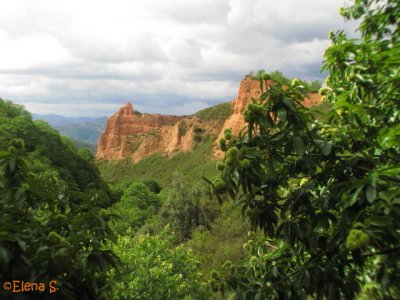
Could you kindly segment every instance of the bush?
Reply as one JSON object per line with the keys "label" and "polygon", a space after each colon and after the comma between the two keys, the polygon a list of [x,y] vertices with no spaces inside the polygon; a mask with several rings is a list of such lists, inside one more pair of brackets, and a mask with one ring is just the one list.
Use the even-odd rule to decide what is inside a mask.
{"label": "bush", "polygon": [[120,297],[120,299],[209,299],[210,294],[205,283],[201,281],[201,275],[198,270],[198,262],[190,256],[187,250],[181,245],[176,246],[176,241],[173,234],[170,229],[166,228],[157,235],[153,236],[149,235],[140,235],[133,237],[129,230],[127,235],[119,238],[115,251],[121,258],[124,268],[118,273],[114,273],[114,284],[113,282],[114,295]]}
{"label": "bush", "polygon": [[148,219],[157,214],[160,207],[161,207],[161,203],[157,195],[149,190],[145,184],[133,182],[123,192],[121,200],[113,205],[113,209],[119,214],[119,218],[113,225],[113,229],[119,234],[124,234],[129,229],[132,231],[137,231]]}
{"label": "bush", "polygon": [[212,200],[210,190],[204,183],[200,183],[192,187],[185,182],[183,178],[177,175],[173,179],[171,188],[169,189],[167,198],[160,211],[160,216],[162,224],[168,224],[177,235],[178,241],[183,241],[190,238],[193,230],[198,226],[202,226],[206,228],[210,228],[211,221],[215,218],[217,213],[215,205]]}

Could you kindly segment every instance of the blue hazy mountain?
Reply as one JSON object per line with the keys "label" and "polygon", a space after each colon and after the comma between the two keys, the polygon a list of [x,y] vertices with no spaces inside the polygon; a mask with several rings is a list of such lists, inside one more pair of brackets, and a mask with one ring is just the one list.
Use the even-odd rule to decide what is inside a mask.
{"label": "blue hazy mountain", "polygon": [[98,138],[102,132],[107,119],[107,117],[92,118],[90,117],[67,117],[59,115],[52,114],[44,115],[36,114],[32,114],[34,120],[44,120],[57,130],[63,135],[70,137],[74,140],[78,142],[82,142],[87,143],[93,145],[97,145]]}

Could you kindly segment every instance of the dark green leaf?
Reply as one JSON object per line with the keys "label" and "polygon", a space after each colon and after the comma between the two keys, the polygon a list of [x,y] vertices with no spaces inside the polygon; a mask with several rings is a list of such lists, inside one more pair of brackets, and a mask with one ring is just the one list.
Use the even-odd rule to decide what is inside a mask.
{"label": "dark green leaf", "polygon": [[304,155],[305,151],[305,146],[302,138],[297,136],[296,135],[293,139],[293,147],[295,152],[300,155]]}
{"label": "dark green leaf", "polygon": [[372,186],[373,185],[368,185],[366,193],[367,199],[369,202],[373,202],[376,199],[377,195],[376,187]]}

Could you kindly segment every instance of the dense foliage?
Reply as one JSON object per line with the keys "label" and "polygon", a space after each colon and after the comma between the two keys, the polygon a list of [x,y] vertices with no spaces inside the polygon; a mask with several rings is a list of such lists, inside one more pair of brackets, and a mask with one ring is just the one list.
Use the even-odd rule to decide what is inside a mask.
{"label": "dense foliage", "polygon": [[244,251],[242,246],[248,239],[247,235],[250,229],[250,224],[241,215],[239,207],[234,207],[230,201],[225,201],[221,206],[218,212],[218,216],[211,223],[209,229],[201,225],[193,230],[191,239],[187,242],[187,246],[195,253],[201,265],[200,266],[205,278],[209,278],[211,270],[218,268],[224,264],[226,260],[233,261],[238,261],[244,257]]}
{"label": "dense foliage", "polygon": [[[57,299],[98,299],[103,296],[107,298],[111,295],[107,272],[117,261],[115,255],[104,247],[113,237],[107,222],[110,216],[105,210],[112,202],[110,194],[100,178],[97,170],[84,151],[78,152],[72,142],[59,136],[57,132],[42,121],[33,122],[29,114],[21,107],[0,99],[0,277],[0,281],[15,280],[30,282],[42,282],[57,281]],[[35,292],[14,294],[12,299],[55,299],[47,290],[46,293]]]}
{"label": "dense foliage", "polygon": [[208,289],[205,283],[201,281],[201,275],[197,267],[198,263],[195,259],[191,257],[183,245],[176,246],[173,232],[167,227],[158,234],[150,236],[149,234],[132,236],[132,234],[121,237],[118,241],[115,251],[120,256],[123,263],[123,269],[114,275],[114,289],[115,295],[120,297],[120,299],[208,299],[209,293]]}
{"label": "dense foliage", "polygon": [[160,212],[160,220],[162,224],[168,224],[176,234],[179,241],[183,241],[189,239],[193,230],[200,226],[203,228],[210,229],[211,223],[218,213],[217,211],[216,204],[211,201],[212,197],[209,188],[203,184],[191,186],[185,183],[184,179],[180,176],[174,176],[171,186],[168,192],[167,198]]}
{"label": "dense foliage", "polygon": [[216,179],[213,185],[216,193],[228,192],[242,208],[251,221],[253,228],[263,228],[267,239],[247,242],[246,248],[249,254],[247,261],[240,265],[227,264],[220,273],[214,273],[214,287],[224,292],[232,291],[244,299],[309,299],[354,299],[358,293],[376,298],[396,299],[400,297],[399,283],[400,265],[398,257],[400,253],[400,114],[399,106],[400,1],[356,0],[353,5],[341,11],[347,19],[360,19],[360,39],[348,39],[343,31],[331,34],[332,44],[326,51],[324,67],[330,74],[321,93],[332,108],[326,120],[316,120],[310,111],[301,105],[305,88],[295,80],[288,87],[280,82],[271,85],[263,81],[271,78],[270,74],[264,74],[260,82],[263,92],[259,100],[249,105],[244,114],[248,125],[247,133],[229,142],[220,179]]}
{"label": "dense foliage", "polygon": [[[321,87],[321,83],[287,79],[280,71],[269,73],[261,70],[249,75],[260,81],[261,97],[248,105],[244,113],[247,128],[236,138],[228,128],[221,144],[226,157],[216,167],[212,158],[213,138],[205,136],[191,153],[180,153],[170,158],[153,155],[134,165],[127,161],[113,163],[99,162],[104,177],[116,184],[105,185],[99,174],[90,151],[76,148],[71,140],[62,137],[43,121],[32,121],[30,114],[21,107],[0,99],[0,283],[15,279],[30,282],[57,280],[57,293],[1,294],[5,298],[20,299],[155,299],[207,299],[231,296],[246,299],[399,299],[400,265],[400,124],[399,100],[400,94],[400,2],[392,0],[356,0],[353,5],[340,11],[345,18],[360,20],[360,39],[348,39],[343,31],[329,34],[333,44],[326,50],[324,68],[330,74],[320,92],[324,97],[324,104],[309,110],[301,104],[307,93]],[[226,103],[195,114],[201,119],[222,122],[231,114],[231,103]],[[213,201],[210,188],[198,183],[200,176],[219,176],[210,184],[219,201]],[[217,294],[211,295],[206,279]],[[229,194],[235,202],[226,202]]]}
{"label": "dense foliage", "polygon": [[131,232],[140,228],[148,219],[157,214],[161,206],[161,203],[159,197],[148,189],[145,184],[133,182],[123,192],[120,201],[114,204],[113,207],[120,218],[113,226],[114,231],[118,234],[124,234],[129,228]]}

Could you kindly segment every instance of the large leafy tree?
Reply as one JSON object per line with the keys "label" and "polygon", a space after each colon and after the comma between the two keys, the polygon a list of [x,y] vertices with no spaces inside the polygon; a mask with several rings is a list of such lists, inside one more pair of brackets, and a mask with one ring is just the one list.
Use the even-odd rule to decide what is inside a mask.
{"label": "large leafy tree", "polygon": [[119,218],[113,226],[113,228],[117,234],[124,234],[129,228],[133,231],[137,231],[147,221],[158,213],[158,211],[161,206],[161,202],[158,195],[149,190],[145,184],[133,182],[123,192],[120,201],[114,204],[113,208],[118,212]]}
{"label": "large leafy tree", "polygon": [[167,198],[160,210],[160,220],[163,225],[169,225],[176,234],[179,241],[181,242],[190,238],[194,229],[200,226],[209,229],[212,221],[218,215],[218,207],[215,206],[211,200],[211,194],[207,185],[202,182],[191,187],[185,182],[181,175],[176,175],[173,179],[168,194]]}
{"label": "large leafy tree", "polygon": [[353,299],[367,282],[375,282],[377,298],[396,299],[400,297],[399,285],[400,277],[400,108],[400,27],[400,1],[355,0],[352,5],[340,11],[345,18],[360,20],[360,39],[348,39],[343,30],[331,34],[332,45],[326,50],[324,67],[328,72],[327,87],[321,90],[325,100],[332,108],[324,122],[316,120],[310,111],[300,104],[305,96],[303,87],[295,80],[288,86],[278,81],[272,84],[262,79],[270,79],[270,74],[264,74],[259,84],[264,93],[244,113],[248,132],[233,140],[227,133],[228,145],[220,178],[213,182],[216,193],[228,192],[250,218],[253,226],[262,228],[267,236],[264,240],[251,241],[245,246],[249,254],[247,262],[237,266],[230,265],[215,274],[214,287],[224,292],[232,291],[243,299],[304,299],[308,298]]}
{"label": "large leafy tree", "polygon": [[0,279],[2,283],[13,280],[48,283],[53,280],[57,281],[58,292],[50,294],[48,288],[44,292],[34,291],[12,294],[2,290],[2,297],[13,299],[98,299],[104,296],[107,300],[111,297],[107,271],[118,262],[116,256],[105,247],[113,237],[107,221],[110,217],[105,209],[111,202],[107,188],[103,186],[94,165],[80,156],[74,147],[43,123],[34,123],[27,112],[18,106],[0,99],[0,262]]}
{"label": "large leafy tree", "polygon": [[167,227],[158,234],[153,236],[147,235],[139,235],[132,237],[132,231],[128,230],[128,234],[119,238],[118,242],[115,248],[116,253],[120,256],[124,267],[114,274],[113,281],[114,294],[121,299],[209,299],[209,292],[205,283],[201,281],[201,275],[198,270],[198,262],[189,253],[183,245],[176,246],[176,241],[174,233]]}

